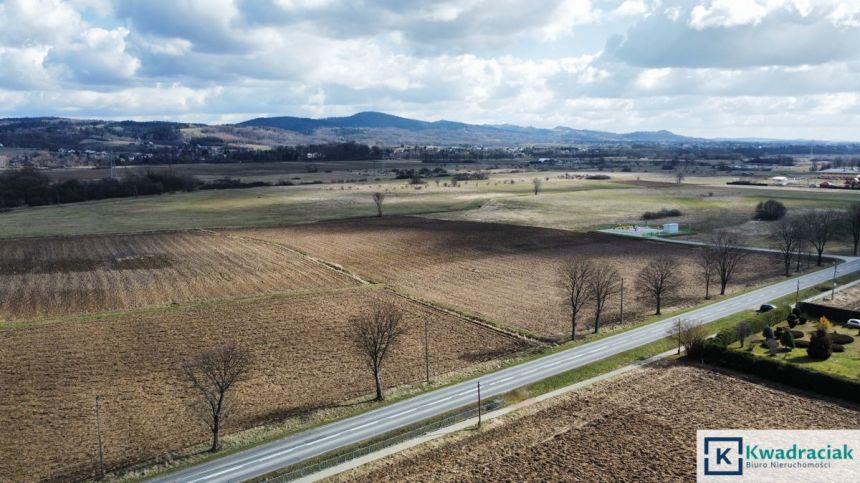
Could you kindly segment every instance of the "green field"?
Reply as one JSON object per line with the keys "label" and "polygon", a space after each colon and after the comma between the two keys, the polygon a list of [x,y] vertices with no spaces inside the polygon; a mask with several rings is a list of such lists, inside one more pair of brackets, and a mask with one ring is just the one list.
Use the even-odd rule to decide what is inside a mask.
{"label": "green field", "polygon": [[[461,182],[458,187],[446,187],[447,178],[433,179],[419,189],[400,180],[336,183],[230,190],[205,191],[10,210],[0,214],[0,237],[52,236],[208,228],[272,226],[345,218],[372,216],[376,213],[370,194],[376,191],[387,192],[384,207],[386,214],[417,214],[446,219],[512,223],[583,231],[604,223],[628,223],[640,220],[642,212],[676,207],[684,212],[684,216],[665,220],[689,224],[701,235],[717,228],[732,227],[751,237],[754,244],[767,245],[768,223],[750,220],[755,204],[769,198],[780,200],[791,210],[831,207],[840,208],[860,199],[860,192],[812,190],[798,188],[751,188],[725,186],[725,178],[690,178],[681,185],[667,182],[670,176],[662,173],[612,173],[612,180],[565,179],[562,172],[515,172],[496,170],[489,180]],[[542,180],[541,193],[533,195],[531,181],[536,176]],[[253,175],[269,179],[276,175],[252,170]],[[348,178],[355,173],[335,172],[327,176]],[[848,245],[840,242],[833,247],[844,252]]]}

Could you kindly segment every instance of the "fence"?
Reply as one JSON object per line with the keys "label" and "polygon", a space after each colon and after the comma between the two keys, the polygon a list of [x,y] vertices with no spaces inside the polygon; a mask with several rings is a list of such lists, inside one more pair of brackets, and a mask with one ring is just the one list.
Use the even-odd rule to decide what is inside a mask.
{"label": "fence", "polygon": [[[382,440],[339,455],[328,457],[321,455],[321,460],[315,463],[303,463],[301,467],[279,475],[261,481],[267,483],[282,483],[295,480],[375,452],[404,442],[442,428],[476,417],[478,413],[477,407],[437,420],[408,431],[396,434]],[[498,400],[491,400],[481,405],[481,412],[486,413],[502,406],[502,402]]]}

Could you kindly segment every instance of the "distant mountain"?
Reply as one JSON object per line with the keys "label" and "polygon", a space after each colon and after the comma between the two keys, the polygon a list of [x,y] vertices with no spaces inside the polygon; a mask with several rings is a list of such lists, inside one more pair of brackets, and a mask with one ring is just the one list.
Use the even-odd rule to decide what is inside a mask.
{"label": "distant mountain", "polygon": [[413,143],[446,145],[457,144],[511,145],[518,144],[620,143],[680,143],[697,142],[703,140],[679,135],[664,130],[655,132],[645,131],[620,134],[610,132],[575,129],[560,126],[552,129],[525,127],[507,124],[495,125],[477,125],[443,120],[432,122],[410,119],[378,112],[361,112],[351,116],[315,119],[295,117],[283,117],[257,118],[235,125],[241,127],[259,127],[280,129],[310,136],[325,137],[334,137],[340,140],[352,140],[358,142],[381,142],[385,144]]}

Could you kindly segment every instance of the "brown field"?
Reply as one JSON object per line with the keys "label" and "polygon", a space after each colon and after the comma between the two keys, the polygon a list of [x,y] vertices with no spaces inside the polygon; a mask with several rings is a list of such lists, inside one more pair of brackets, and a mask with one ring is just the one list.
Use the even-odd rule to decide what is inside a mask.
{"label": "brown field", "polygon": [[0,242],[0,320],[16,321],[166,305],[174,303],[279,292],[349,287],[357,284],[354,280],[277,246],[199,232],[183,232],[117,236],[104,236],[8,240]]}
{"label": "brown field", "polygon": [[837,291],[833,300],[826,300],[819,301],[815,303],[851,310],[860,310],[860,286],[854,286],[843,290]]}
{"label": "brown field", "polygon": [[103,428],[107,465],[114,468],[207,441],[206,428],[188,414],[189,389],[179,382],[178,366],[202,350],[234,342],[251,351],[256,361],[251,379],[237,387],[236,400],[241,402],[226,430],[230,433],[291,415],[355,400],[372,392],[372,380],[348,343],[347,318],[367,309],[374,300],[385,299],[396,303],[405,312],[410,331],[384,369],[383,380],[389,387],[424,380],[423,320],[430,319],[432,374],[436,376],[522,349],[520,341],[418,304],[379,288],[365,287],[315,293],[272,296],[253,299],[147,310],[120,316],[111,314],[83,319],[0,329],[0,387],[0,429],[0,481],[30,481],[48,479],[76,479],[93,475],[97,459],[94,424],[94,399],[97,394],[103,397]]}
{"label": "brown field", "polygon": [[695,481],[696,429],[719,428],[775,429],[860,429],[860,411],[807,396],[785,392],[732,376],[694,367],[670,364],[640,370],[580,392],[549,401],[526,411],[531,414],[512,416],[493,421],[481,433],[463,432],[338,476],[335,481],[448,481],[452,482],[483,481],[656,481]]}
{"label": "brown field", "polygon": [[[675,302],[666,304],[664,310],[700,302],[705,291],[698,275],[695,248],[593,233],[577,233],[559,230],[488,223],[443,221],[409,217],[394,217],[382,219],[319,223],[280,228],[237,231],[242,236],[277,242],[341,265],[377,282],[385,282],[425,299],[481,316],[503,325],[517,327],[543,337],[558,337],[569,333],[568,314],[557,285],[559,267],[565,258],[575,255],[585,256],[617,267],[625,279],[625,320],[650,313],[653,309],[649,301],[635,301],[637,271],[652,257],[670,254],[682,263],[679,271],[687,282]],[[779,276],[780,270],[775,257],[767,254],[751,254],[729,288],[729,293],[736,292],[765,279]],[[619,298],[615,297],[608,305],[605,322],[612,323],[619,315]],[[591,322],[591,314],[585,313],[579,327]]]}

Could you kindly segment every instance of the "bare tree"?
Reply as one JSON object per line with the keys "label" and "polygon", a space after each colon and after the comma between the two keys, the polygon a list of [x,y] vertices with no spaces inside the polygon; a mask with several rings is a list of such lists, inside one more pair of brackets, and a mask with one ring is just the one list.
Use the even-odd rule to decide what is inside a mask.
{"label": "bare tree", "polygon": [[720,295],[724,295],[727,286],[734,274],[736,269],[740,263],[749,254],[743,247],[740,238],[725,231],[717,231],[711,236],[710,241],[711,248],[714,250],[716,273],[720,283]]}
{"label": "bare tree", "polygon": [[679,171],[677,172],[676,173],[676,184],[681,184],[685,178],[685,174],[683,172]]}
{"label": "bare tree", "polygon": [[654,301],[656,306],[656,315],[660,315],[662,303],[666,298],[675,294],[680,286],[681,278],[678,272],[679,265],[676,258],[668,256],[661,256],[652,260],[644,267],[640,271],[637,276],[637,285],[641,297],[647,299]]}
{"label": "bare tree", "polygon": [[705,283],[705,299],[710,300],[710,287],[717,272],[717,253],[713,246],[705,245],[699,252],[698,263],[701,274]]}
{"label": "bare tree", "polygon": [[786,277],[790,276],[792,261],[793,257],[795,257],[802,240],[802,230],[800,225],[796,219],[782,218],[772,227],[771,238],[773,239],[774,247],[781,255],[783,260]]}
{"label": "bare tree", "polygon": [[575,340],[577,319],[578,315],[586,304],[591,301],[593,294],[591,290],[592,279],[595,269],[594,265],[589,259],[571,258],[565,262],[560,271],[560,284],[565,297],[565,302],[570,311],[571,319],[571,340]]}
{"label": "bare tree", "polygon": [[380,402],[383,398],[381,379],[381,368],[390,351],[405,333],[405,325],[402,314],[398,308],[391,303],[379,302],[374,305],[368,313],[351,319],[350,323],[354,347],[366,361],[373,375],[376,389],[376,400]]}
{"label": "bare tree", "polygon": [[595,304],[595,310],[594,333],[598,333],[600,325],[602,313],[606,303],[610,297],[618,292],[620,284],[620,277],[618,271],[607,265],[598,265],[594,270],[590,282],[590,287],[591,297]]}
{"label": "bare tree", "polygon": [[667,335],[675,337],[677,341],[677,354],[680,355],[682,346],[688,354],[694,352],[695,349],[703,343],[707,335],[705,329],[694,321],[686,319],[677,318],[673,322],[667,332]]}
{"label": "bare tree", "polygon": [[829,208],[828,210],[817,210],[808,212],[802,216],[802,223],[806,230],[806,240],[816,249],[817,255],[817,265],[822,266],[822,255],[828,242],[834,238],[838,229],[838,223],[840,216],[838,212]]}
{"label": "bare tree", "polygon": [[795,272],[800,272],[802,268],[802,261],[803,255],[805,248],[807,242],[804,235],[804,231],[801,229],[798,235],[796,250],[795,262]]}
{"label": "bare tree", "polygon": [[848,223],[852,237],[853,247],[853,255],[857,257],[858,249],[858,245],[860,245],[860,202],[855,202],[850,205],[847,212],[847,217]]}
{"label": "bare tree", "polygon": [[540,192],[542,185],[542,179],[536,177],[532,180],[534,195],[536,195]]}
{"label": "bare tree", "polygon": [[252,366],[252,357],[248,352],[234,345],[230,345],[219,349],[203,352],[191,361],[182,366],[182,371],[187,381],[189,381],[200,397],[192,407],[208,426],[212,434],[211,452],[217,452],[220,448],[220,432],[224,421],[231,412],[231,405],[227,397],[228,392],[233,388],[235,384],[245,379]]}
{"label": "bare tree", "polygon": [[376,206],[378,214],[378,217],[382,217],[383,213],[382,208],[385,197],[385,194],[381,192],[374,192],[372,196],[374,202]]}

